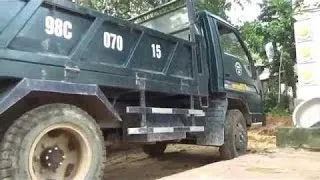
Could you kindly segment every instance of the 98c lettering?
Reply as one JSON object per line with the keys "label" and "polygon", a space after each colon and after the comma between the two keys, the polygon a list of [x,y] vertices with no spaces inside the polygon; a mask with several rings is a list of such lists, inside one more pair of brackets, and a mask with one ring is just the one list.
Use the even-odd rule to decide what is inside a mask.
{"label": "98c lettering", "polygon": [[72,23],[68,21],[64,21],[58,18],[55,18],[51,16],[46,16],[45,21],[45,32],[49,35],[53,35],[57,37],[62,37],[68,40],[70,40],[72,37]]}

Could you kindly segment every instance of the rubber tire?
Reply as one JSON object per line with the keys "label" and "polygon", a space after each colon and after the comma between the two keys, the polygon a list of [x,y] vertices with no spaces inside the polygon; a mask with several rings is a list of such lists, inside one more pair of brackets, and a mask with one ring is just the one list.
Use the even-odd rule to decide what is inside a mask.
{"label": "rubber tire", "polygon": [[[226,116],[225,126],[224,133],[224,145],[219,148],[220,156],[222,160],[228,160],[233,159],[242,155],[246,153],[248,144],[248,135],[247,130],[246,121],[241,111],[237,110],[228,110]],[[244,132],[244,147],[239,150],[237,150],[236,146],[236,142],[235,133],[237,130],[237,124],[240,123],[243,128],[241,128]]]}
{"label": "rubber tire", "polygon": [[60,123],[70,123],[79,127],[88,140],[93,153],[89,172],[84,179],[99,180],[103,178],[104,170],[104,166],[106,158],[106,152],[104,144],[104,141],[101,130],[92,117],[82,110],[72,105],[60,104],[52,104],[50,105],[45,105],[32,110],[26,113],[16,120],[10,127],[5,134],[0,146],[0,179],[3,180],[19,180],[17,179],[32,180],[28,171],[28,163],[29,153],[34,140],[40,132],[49,126]]}
{"label": "rubber tire", "polygon": [[167,147],[167,143],[162,142],[158,142],[155,144],[146,144],[142,146],[143,152],[150,156],[151,157],[161,157],[164,153]]}

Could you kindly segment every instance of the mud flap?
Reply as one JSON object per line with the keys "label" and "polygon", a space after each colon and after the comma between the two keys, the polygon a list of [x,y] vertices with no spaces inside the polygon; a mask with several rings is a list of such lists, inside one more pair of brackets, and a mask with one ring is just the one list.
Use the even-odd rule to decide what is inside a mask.
{"label": "mud flap", "polygon": [[204,118],[204,124],[205,130],[203,134],[201,134],[197,135],[197,144],[200,145],[219,146],[223,145],[224,141],[224,126],[226,114],[228,106],[228,103],[227,98],[217,98],[210,101],[209,108],[206,109],[206,115]]}

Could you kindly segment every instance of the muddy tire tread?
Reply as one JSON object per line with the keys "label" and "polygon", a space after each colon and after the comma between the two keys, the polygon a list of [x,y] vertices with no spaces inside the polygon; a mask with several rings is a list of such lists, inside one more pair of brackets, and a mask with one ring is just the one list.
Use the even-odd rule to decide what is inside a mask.
{"label": "muddy tire tread", "polygon": [[[16,159],[15,154],[20,151],[23,147],[19,146],[23,140],[23,137],[28,133],[30,128],[37,125],[43,119],[39,117],[40,112],[43,117],[43,113],[48,116],[51,116],[57,113],[63,109],[67,109],[74,110],[83,115],[89,119],[91,119],[96,126],[99,127],[96,122],[91,116],[81,109],[77,107],[72,105],[62,104],[48,104],[50,105],[45,105],[34,109],[24,114],[13,123],[9,128],[5,134],[2,140],[0,148],[0,180],[6,180],[13,179],[13,171],[17,168],[17,165],[11,162],[10,159]],[[106,163],[106,152],[104,142],[100,142],[103,148],[103,160],[104,158],[103,164],[97,174],[97,179],[102,179],[103,177],[104,164]],[[102,140],[103,138],[102,131],[98,131],[98,134]]]}
{"label": "muddy tire tread", "polygon": [[241,121],[242,126],[247,130],[245,117],[243,115],[241,111],[236,109],[232,109],[234,110],[228,110],[227,112],[225,124],[225,136],[224,145],[219,148],[220,156],[221,159],[224,160],[228,160],[233,159],[241,155],[243,154],[238,154],[234,148],[234,141],[233,137],[234,125],[235,121],[240,119]]}

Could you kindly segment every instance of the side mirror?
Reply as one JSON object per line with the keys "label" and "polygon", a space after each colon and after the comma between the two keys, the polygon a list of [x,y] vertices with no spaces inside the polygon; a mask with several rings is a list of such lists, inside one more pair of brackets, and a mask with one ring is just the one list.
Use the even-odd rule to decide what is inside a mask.
{"label": "side mirror", "polygon": [[270,42],[266,44],[265,47],[266,54],[268,58],[270,64],[272,62],[275,55],[274,47],[272,42]]}

